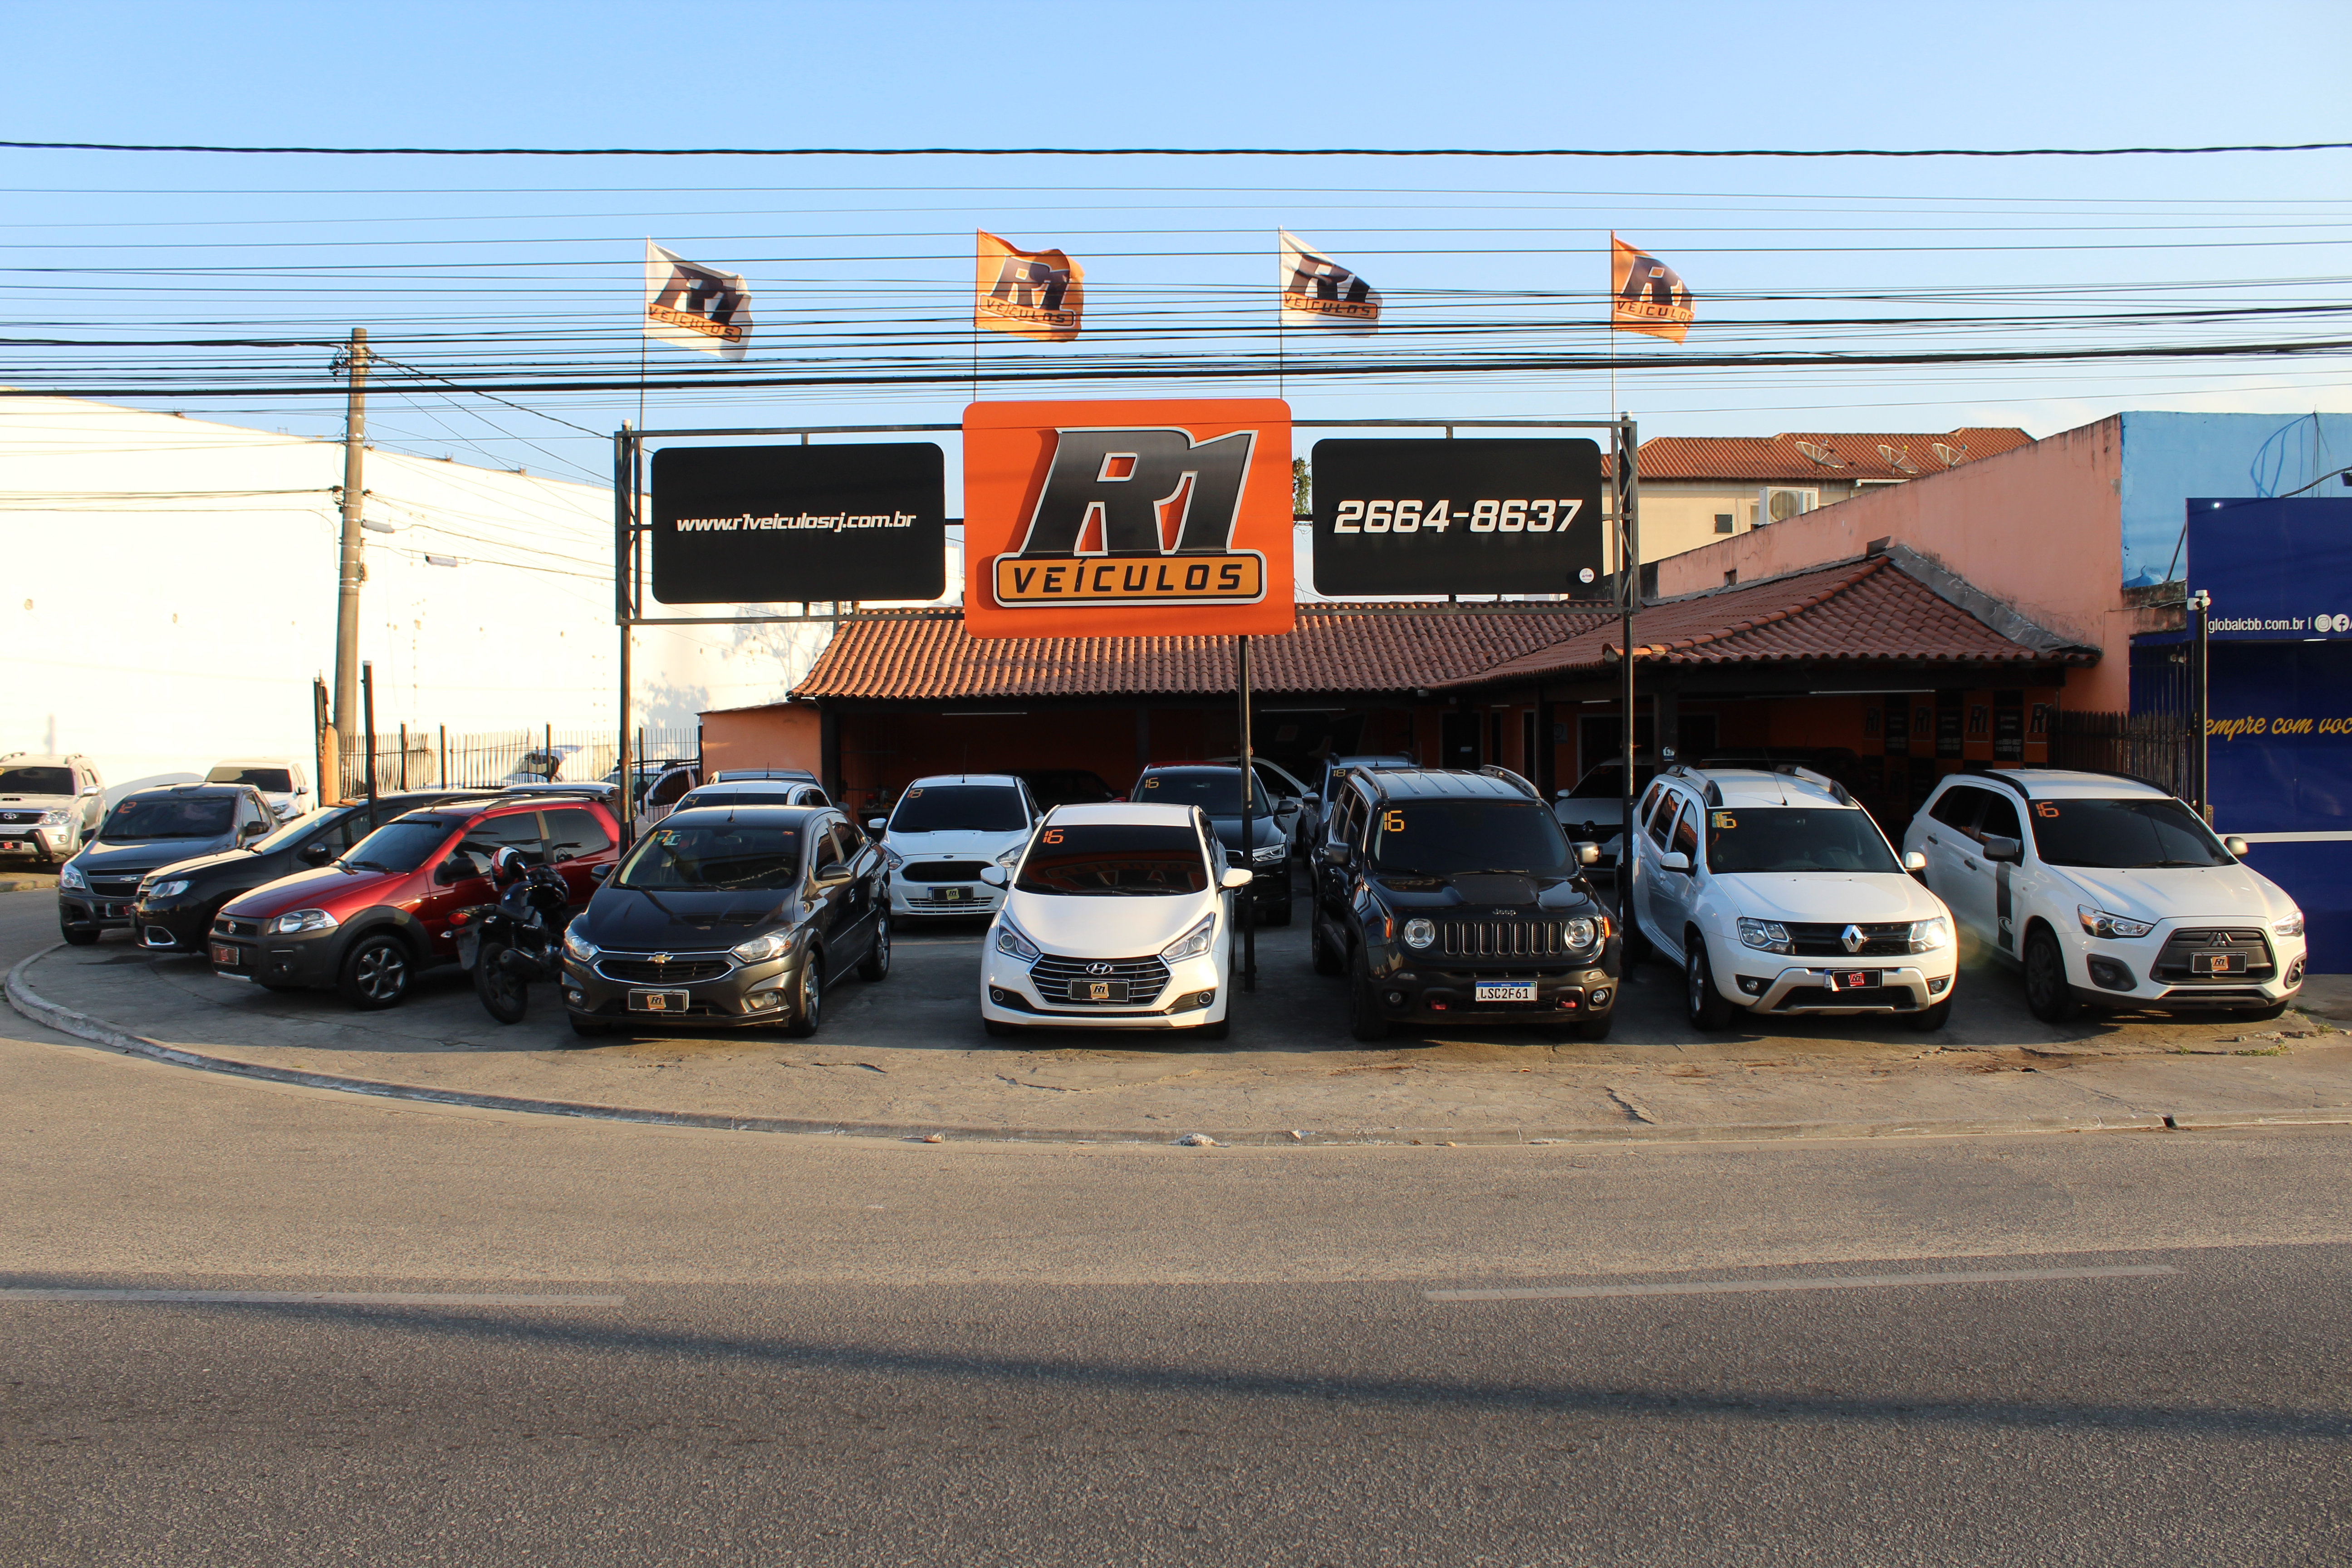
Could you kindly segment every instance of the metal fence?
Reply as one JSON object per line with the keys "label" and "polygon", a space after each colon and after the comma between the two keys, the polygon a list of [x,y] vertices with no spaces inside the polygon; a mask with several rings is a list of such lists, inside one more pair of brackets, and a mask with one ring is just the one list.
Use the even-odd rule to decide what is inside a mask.
{"label": "metal fence", "polygon": [[[617,764],[617,740],[609,731],[559,731],[549,725],[502,731],[451,733],[445,727],[402,726],[378,732],[340,763],[341,799],[365,796],[371,756],[378,793],[439,788],[474,788],[530,782],[595,783],[612,775]],[[632,746],[638,763],[698,759],[700,752],[699,729],[641,729]]]}
{"label": "metal fence", "polygon": [[2052,766],[2120,773],[2142,778],[2178,795],[2184,795],[2190,785],[2189,755],[2194,725],[2186,713],[2161,711],[2135,713],[2061,710],[2050,751]]}

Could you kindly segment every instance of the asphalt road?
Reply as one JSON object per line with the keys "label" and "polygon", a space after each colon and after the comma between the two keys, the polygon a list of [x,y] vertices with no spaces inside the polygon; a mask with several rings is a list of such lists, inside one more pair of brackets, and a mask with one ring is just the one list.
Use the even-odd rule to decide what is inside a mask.
{"label": "asphalt road", "polygon": [[[1261,1150],[944,1146],[698,1132],[437,1110],[256,1085],[112,1056],[3,1018],[0,1049],[0,1560],[12,1563],[2340,1563],[2352,1529],[2352,1380],[2343,1351],[2352,1256],[2344,1129],[1770,1145]],[[226,1292],[213,1300],[90,1299],[75,1291]]]}

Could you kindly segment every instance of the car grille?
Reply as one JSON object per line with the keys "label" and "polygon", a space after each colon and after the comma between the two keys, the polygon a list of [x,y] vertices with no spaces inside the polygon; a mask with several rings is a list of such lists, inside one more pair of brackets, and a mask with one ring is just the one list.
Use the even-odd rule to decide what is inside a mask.
{"label": "car grille", "polygon": [[0,811],[0,825],[14,826],[34,826],[38,824],[46,814],[42,811]]}
{"label": "car grille", "polygon": [[259,921],[236,918],[224,915],[215,919],[211,929],[213,935],[252,938],[261,935],[262,924]]}
{"label": "car grille", "polygon": [[1797,955],[1837,958],[1890,956],[1910,953],[1910,921],[1887,923],[1863,923],[1858,928],[1864,941],[1859,949],[1848,949],[1843,939],[1847,924],[1784,922]]}
{"label": "car grille", "polygon": [[652,957],[617,957],[607,953],[597,964],[597,972],[606,979],[633,984],[687,984],[715,979],[729,973],[733,966],[731,960],[720,955],[673,955],[667,963],[656,962]]}
{"label": "car grille", "polygon": [[990,862],[980,861],[967,862],[933,861],[929,862],[910,862],[900,868],[899,877],[906,881],[929,883],[978,881],[982,868]]}
{"label": "car grille", "polygon": [[129,877],[105,877],[92,876],[87,879],[91,894],[108,898],[128,898],[137,895],[142,876],[133,875]]}
{"label": "car grille", "polygon": [[[1031,975],[1041,995],[1051,1001],[1091,1005],[1144,1004],[1155,1001],[1171,978],[1167,964],[1157,956],[1113,960],[1084,959],[1046,953],[1031,965]],[[1109,982],[1111,994],[1098,1004],[1083,995],[1071,993],[1073,983]]]}
{"label": "car grille", "polygon": [[[2166,983],[2226,984],[2270,976],[2274,971],[2274,960],[2264,931],[2255,927],[2178,929],[2168,939],[2152,969],[2152,978]],[[2201,952],[2225,952],[2241,956],[2245,968],[2220,974],[2190,969],[2191,954]]]}
{"label": "car grille", "polygon": [[1586,950],[1570,948],[1564,942],[1562,921],[1471,920],[1440,921],[1439,951],[1443,956],[1460,958],[1511,958],[1559,956]]}

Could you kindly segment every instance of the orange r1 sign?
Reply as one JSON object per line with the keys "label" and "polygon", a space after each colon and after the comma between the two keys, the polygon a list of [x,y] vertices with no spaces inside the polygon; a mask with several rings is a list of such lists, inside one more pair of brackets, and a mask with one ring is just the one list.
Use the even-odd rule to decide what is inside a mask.
{"label": "orange r1 sign", "polygon": [[1268,634],[1288,631],[1294,624],[1290,415],[1279,399],[973,404],[964,419],[966,631],[982,637]]}

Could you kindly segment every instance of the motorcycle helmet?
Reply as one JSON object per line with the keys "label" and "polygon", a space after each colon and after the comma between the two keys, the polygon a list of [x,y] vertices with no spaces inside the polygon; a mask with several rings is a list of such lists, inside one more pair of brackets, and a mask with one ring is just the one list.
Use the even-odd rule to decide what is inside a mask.
{"label": "motorcycle helmet", "polygon": [[500,885],[510,883],[524,875],[527,867],[520,849],[512,846],[506,846],[498,849],[491,858],[494,880]]}

